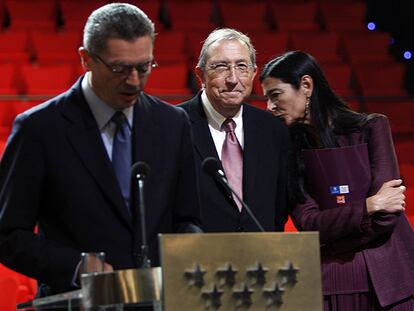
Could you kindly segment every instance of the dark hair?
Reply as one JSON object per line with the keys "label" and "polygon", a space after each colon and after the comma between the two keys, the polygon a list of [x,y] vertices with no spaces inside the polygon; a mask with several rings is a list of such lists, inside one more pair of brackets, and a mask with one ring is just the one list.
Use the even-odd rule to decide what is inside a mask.
{"label": "dark hair", "polygon": [[358,131],[367,123],[367,115],[355,112],[350,109],[343,100],[336,95],[330,87],[318,63],[311,55],[301,51],[290,51],[269,61],[264,67],[259,77],[260,82],[269,77],[276,78],[291,85],[294,89],[299,89],[302,76],[309,75],[313,81],[313,91],[309,102],[310,124],[298,123],[292,124],[290,128],[291,144],[291,158],[289,185],[291,201],[298,202],[304,202],[304,179],[303,175],[304,167],[301,153],[301,149],[329,148],[333,148],[338,146],[334,135],[345,134]]}
{"label": "dark hair", "polygon": [[111,38],[116,38],[131,41],[140,37],[149,36],[154,40],[154,24],[142,10],[133,5],[125,3],[112,3],[103,6],[92,12],[85,25],[83,39],[83,45],[91,54],[99,54],[106,49],[107,40]]}

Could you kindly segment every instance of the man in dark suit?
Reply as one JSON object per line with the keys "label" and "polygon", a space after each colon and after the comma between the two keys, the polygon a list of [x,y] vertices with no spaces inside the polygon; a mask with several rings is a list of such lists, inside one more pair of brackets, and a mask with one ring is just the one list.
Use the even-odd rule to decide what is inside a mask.
{"label": "man in dark suit", "polygon": [[[207,157],[214,157],[221,160],[225,174],[228,178],[231,185],[247,204],[266,231],[283,231],[287,216],[287,178],[287,157],[288,137],[287,130],[281,122],[266,112],[246,104],[244,100],[250,95],[257,68],[255,61],[255,49],[247,36],[235,30],[226,28],[213,31],[205,41],[201,50],[196,72],[202,84],[202,89],[197,96],[179,106],[186,110],[191,120],[195,145],[201,201],[203,229],[208,232],[259,231],[258,227],[234,196],[230,196],[222,186],[202,171],[202,161]],[[227,132],[232,132],[233,139],[241,150],[238,155],[228,152]],[[226,123],[232,123],[233,130],[224,129]]]}
{"label": "man in dark suit", "polygon": [[[48,289],[40,294],[52,294],[76,288],[80,257],[81,252],[106,252],[105,270],[140,267],[142,258],[140,251],[141,238],[135,186],[131,187],[130,168],[135,161],[145,161],[151,170],[146,182],[145,193],[147,232],[150,259],[153,265],[159,265],[157,233],[198,232],[199,209],[193,151],[188,118],[184,112],[142,92],[144,85],[154,65],[153,51],[154,25],[140,9],[131,5],[114,3],[102,7],[91,14],[85,26],[83,47],[78,50],[87,73],[66,92],[18,116],[15,121],[0,167],[0,261],[8,267],[36,279]],[[127,175],[120,176],[114,161],[123,152],[118,165],[126,167]],[[118,137],[122,127],[125,147],[129,152],[119,148]],[[121,116],[121,127],[114,120],[114,115]],[[39,233],[33,233],[36,225]]]}

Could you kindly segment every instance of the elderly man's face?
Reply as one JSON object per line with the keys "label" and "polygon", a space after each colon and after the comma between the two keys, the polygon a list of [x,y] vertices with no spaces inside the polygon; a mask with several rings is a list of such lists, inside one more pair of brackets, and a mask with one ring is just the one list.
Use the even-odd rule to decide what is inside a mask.
{"label": "elderly man's face", "polygon": [[222,40],[211,45],[209,49],[205,68],[199,68],[197,72],[203,84],[206,94],[214,108],[221,114],[226,117],[231,117],[235,115],[240,108],[242,102],[251,94],[253,82],[256,72],[256,68],[251,61],[248,47],[243,43],[238,40]]}

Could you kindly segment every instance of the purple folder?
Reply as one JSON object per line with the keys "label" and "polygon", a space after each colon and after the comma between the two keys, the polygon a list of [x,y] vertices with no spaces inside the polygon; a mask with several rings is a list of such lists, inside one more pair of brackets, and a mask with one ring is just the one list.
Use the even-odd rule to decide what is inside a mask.
{"label": "purple folder", "polygon": [[309,193],[318,204],[321,210],[338,207],[347,207],[352,202],[356,200],[363,199],[367,196],[371,183],[371,176],[367,146],[365,143],[353,146],[327,149],[317,149],[303,150],[303,155],[305,167],[305,177],[306,187]]}

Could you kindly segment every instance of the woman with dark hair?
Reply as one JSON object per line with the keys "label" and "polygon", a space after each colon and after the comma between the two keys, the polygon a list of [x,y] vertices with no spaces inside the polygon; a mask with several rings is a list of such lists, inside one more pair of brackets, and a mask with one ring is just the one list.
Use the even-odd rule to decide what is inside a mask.
{"label": "woman with dark hair", "polygon": [[291,137],[291,146],[289,187],[292,219],[296,227],[302,231],[318,230],[320,235],[322,267],[322,282],[324,301],[324,310],[352,311],[379,310],[414,310],[414,233],[404,213],[405,207],[404,187],[401,181],[387,117],[377,114],[365,114],[354,112],[332,91],[317,62],[309,54],[299,51],[293,51],[276,58],[266,64],[259,77],[267,100],[268,110],[281,119],[289,126]]}

